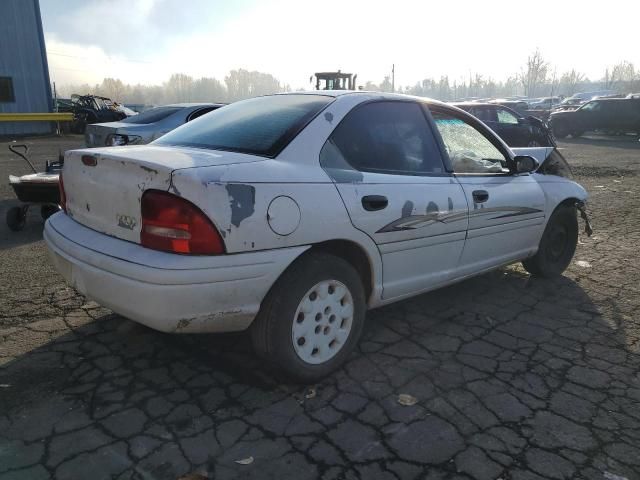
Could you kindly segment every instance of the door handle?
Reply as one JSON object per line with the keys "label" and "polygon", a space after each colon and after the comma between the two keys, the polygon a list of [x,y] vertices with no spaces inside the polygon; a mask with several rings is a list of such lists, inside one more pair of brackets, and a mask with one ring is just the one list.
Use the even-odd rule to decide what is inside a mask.
{"label": "door handle", "polygon": [[485,190],[476,190],[472,192],[472,196],[475,203],[482,203],[486,202],[489,198],[489,193]]}
{"label": "door handle", "polygon": [[362,198],[362,204],[363,208],[367,211],[374,211],[381,210],[387,207],[388,203],[387,197],[379,195],[369,195]]}

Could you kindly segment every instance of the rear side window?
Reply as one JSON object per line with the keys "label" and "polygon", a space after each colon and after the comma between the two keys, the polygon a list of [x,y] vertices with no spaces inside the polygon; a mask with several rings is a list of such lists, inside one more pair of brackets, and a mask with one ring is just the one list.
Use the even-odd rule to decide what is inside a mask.
{"label": "rear side window", "polygon": [[144,124],[149,124],[157,122],[164,119],[173,114],[183,109],[185,107],[158,107],[143,112],[125,119],[121,121],[125,123]]}
{"label": "rear side window", "polygon": [[207,107],[195,111],[190,114],[187,118],[187,122],[194,120],[197,118],[206,114],[217,108],[218,107]]}
{"label": "rear side window", "polygon": [[318,95],[274,95],[254,98],[234,103],[190,122],[168,133],[153,143],[240,152],[271,157],[275,156],[323,109],[333,101],[333,97]]}
{"label": "rear side window", "polygon": [[428,124],[421,106],[416,103],[406,102],[376,102],[361,106],[350,112],[334,131],[323,147],[320,157],[323,168],[337,168],[350,166],[357,170],[376,173],[397,174],[414,174],[445,173],[439,148]]}

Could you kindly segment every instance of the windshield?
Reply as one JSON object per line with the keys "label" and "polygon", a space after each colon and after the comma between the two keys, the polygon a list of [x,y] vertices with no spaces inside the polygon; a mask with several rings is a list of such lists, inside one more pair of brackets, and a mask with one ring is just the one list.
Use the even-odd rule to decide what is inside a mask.
{"label": "windshield", "polygon": [[184,109],[184,107],[177,106],[173,107],[160,107],[151,109],[134,116],[130,117],[121,121],[124,123],[147,124],[154,123],[164,119],[172,114]]}
{"label": "windshield", "polygon": [[276,156],[301,129],[325,107],[333,101],[333,97],[317,95],[276,95],[255,98],[234,103],[197,119],[165,135],[153,143],[232,151],[268,156]]}

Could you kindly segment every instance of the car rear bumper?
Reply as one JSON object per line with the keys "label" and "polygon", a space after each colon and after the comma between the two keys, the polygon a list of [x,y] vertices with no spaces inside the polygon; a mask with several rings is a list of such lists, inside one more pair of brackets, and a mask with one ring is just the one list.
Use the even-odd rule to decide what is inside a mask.
{"label": "car rear bumper", "polygon": [[121,315],[160,331],[185,333],[238,331],[246,329],[251,323],[258,311],[262,300],[279,275],[308,247],[304,246],[256,252],[215,256],[188,256],[155,251],[130,242],[114,238],[82,226],[61,212],[51,217],[45,224],[44,237],[54,264],[67,282],[89,298]]}

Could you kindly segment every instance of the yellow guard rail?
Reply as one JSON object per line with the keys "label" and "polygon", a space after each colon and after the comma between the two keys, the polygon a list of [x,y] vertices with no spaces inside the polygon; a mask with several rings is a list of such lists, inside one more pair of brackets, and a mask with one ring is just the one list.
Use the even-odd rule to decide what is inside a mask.
{"label": "yellow guard rail", "polygon": [[32,121],[52,121],[56,122],[69,121],[73,121],[73,113],[68,112],[66,113],[0,113],[0,122],[9,122]]}

